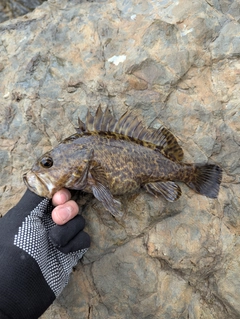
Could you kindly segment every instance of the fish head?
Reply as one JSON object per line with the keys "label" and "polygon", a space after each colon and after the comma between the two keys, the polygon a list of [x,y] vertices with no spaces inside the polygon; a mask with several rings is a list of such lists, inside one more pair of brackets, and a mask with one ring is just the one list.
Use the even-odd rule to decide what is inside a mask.
{"label": "fish head", "polygon": [[86,145],[60,143],[57,147],[46,153],[39,158],[28,172],[23,175],[24,182],[29,189],[40,196],[50,198],[60,189],[64,187],[71,189],[82,189],[86,186],[88,173],[93,156],[93,150],[86,147]]}

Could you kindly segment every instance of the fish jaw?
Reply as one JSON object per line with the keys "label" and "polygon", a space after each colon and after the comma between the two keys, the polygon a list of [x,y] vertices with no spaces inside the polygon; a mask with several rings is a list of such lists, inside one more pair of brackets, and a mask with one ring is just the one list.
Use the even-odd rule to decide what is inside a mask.
{"label": "fish jaw", "polygon": [[38,195],[42,197],[46,197],[50,199],[57,190],[50,180],[46,180],[46,178],[44,178],[44,179],[35,174],[31,171],[29,171],[23,175],[23,180],[26,186],[33,192]]}

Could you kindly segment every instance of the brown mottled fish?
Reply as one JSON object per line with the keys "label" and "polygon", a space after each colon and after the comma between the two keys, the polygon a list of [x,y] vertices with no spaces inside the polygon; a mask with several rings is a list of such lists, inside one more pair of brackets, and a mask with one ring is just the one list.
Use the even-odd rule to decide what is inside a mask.
{"label": "brown mottled fish", "polygon": [[218,194],[222,176],[222,171],[219,166],[211,164],[187,164],[182,162],[183,152],[172,133],[162,126],[158,129],[146,128],[132,112],[126,112],[118,121],[113,117],[107,107],[103,114],[101,107],[99,107],[94,117],[88,112],[85,125],[79,118],[79,126],[76,133],[64,140],[56,147],[39,158],[28,173],[24,174],[24,181],[30,190],[41,196],[51,198],[53,194],[63,187],[79,190],[93,194],[104,206],[110,212],[115,216],[121,216],[120,203],[113,196],[137,191],[142,187],[148,192],[156,196],[163,195],[167,201],[176,201],[181,195],[181,189],[174,181],[183,182],[195,191],[210,198],[216,198]]}

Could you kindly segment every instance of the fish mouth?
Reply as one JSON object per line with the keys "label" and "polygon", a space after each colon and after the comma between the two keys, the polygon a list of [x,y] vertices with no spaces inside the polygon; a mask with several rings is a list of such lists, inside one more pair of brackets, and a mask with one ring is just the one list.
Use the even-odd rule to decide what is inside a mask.
{"label": "fish mouth", "polygon": [[[23,175],[23,180],[28,189],[38,195],[43,197],[52,198],[53,192],[53,187],[49,187],[48,183],[44,182],[45,181],[38,176],[38,175],[31,171],[29,171]],[[52,182],[51,184],[50,186],[52,186]]]}

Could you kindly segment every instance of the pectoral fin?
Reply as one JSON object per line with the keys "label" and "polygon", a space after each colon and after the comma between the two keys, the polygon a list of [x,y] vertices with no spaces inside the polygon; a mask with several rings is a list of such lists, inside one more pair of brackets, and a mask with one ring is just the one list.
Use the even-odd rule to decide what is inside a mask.
{"label": "pectoral fin", "polygon": [[113,197],[109,190],[99,182],[96,182],[95,185],[92,185],[92,191],[94,196],[104,205],[105,209],[109,211],[113,216],[118,217],[122,217],[123,213],[123,212],[120,211],[121,205],[121,203],[113,198]]}
{"label": "pectoral fin", "polygon": [[94,180],[99,182],[104,185],[106,185],[108,184],[106,174],[103,167],[99,164],[93,161],[92,160],[90,172],[92,177]]}
{"label": "pectoral fin", "polygon": [[181,190],[179,186],[173,182],[172,181],[168,181],[166,182],[161,182],[149,183],[145,185],[144,186],[147,191],[153,195],[157,196],[160,195],[164,196],[165,199],[171,202],[172,202],[178,199],[181,195]]}
{"label": "pectoral fin", "polygon": [[105,209],[109,211],[113,216],[118,217],[122,217],[123,214],[120,209],[121,209],[121,203],[113,198],[113,197],[108,187],[107,178],[105,172],[103,168],[100,164],[92,162],[92,166],[88,174],[88,184],[91,188],[94,196],[104,205]]}

